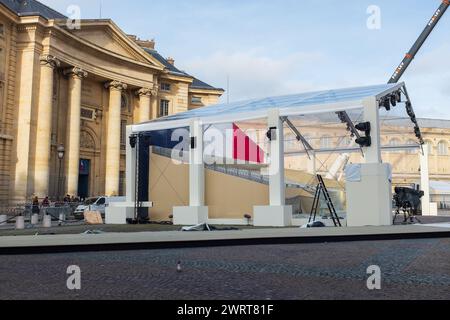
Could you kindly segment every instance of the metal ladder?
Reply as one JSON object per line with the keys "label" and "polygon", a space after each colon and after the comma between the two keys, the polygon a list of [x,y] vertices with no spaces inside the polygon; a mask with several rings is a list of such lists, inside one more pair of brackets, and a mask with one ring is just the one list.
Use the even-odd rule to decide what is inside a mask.
{"label": "metal ladder", "polygon": [[322,177],[320,174],[317,174],[318,184],[316,189],[313,203],[309,219],[309,223],[316,221],[317,213],[320,206],[320,199],[322,193],[326,201],[327,206],[330,212],[335,227],[342,227],[339,216],[337,214],[333,203],[326,186]]}

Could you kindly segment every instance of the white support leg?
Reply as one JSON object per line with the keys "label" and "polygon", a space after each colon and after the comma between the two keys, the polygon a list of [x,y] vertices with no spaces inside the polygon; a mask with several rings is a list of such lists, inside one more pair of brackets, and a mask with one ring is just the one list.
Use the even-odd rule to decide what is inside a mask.
{"label": "white support leg", "polygon": [[132,148],[129,142],[129,138],[132,134],[132,126],[127,126],[126,131],[126,135],[127,139],[126,144],[126,156],[127,154],[126,161],[126,201],[131,203],[135,201],[135,181],[136,159],[136,148]]}
{"label": "white support leg", "polygon": [[423,153],[419,152],[420,160],[421,184],[421,190],[425,193],[421,200],[422,204],[422,215],[427,216],[437,215],[437,212],[432,212],[431,208],[430,197],[430,192],[429,169],[429,146],[425,144],[423,147]]}
{"label": "white support leg", "polygon": [[378,101],[374,98],[370,98],[364,101],[364,121],[371,124],[371,134],[372,143],[370,147],[363,148],[365,159],[365,163],[358,165],[349,165],[346,170],[347,216],[347,225],[350,227],[363,226],[379,226],[392,225],[393,218],[392,211],[392,185],[391,168],[390,164],[383,164],[382,160],[380,144],[380,122]]}
{"label": "white support leg", "polygon": [[376,99],[372,97],[365,100],[364,103],[364,122],[370,122],[371,126],[371,137],[372,143],[370,147],[363,148],[365,159],[365,163],[382,163],[381,147],[380,138],[380,125],[379,110],[378,103]]}
{"label": "white support leg", "polygon": [[292,206],[285,206],[285,180],[284,157],[284,132],[283,123],[280,118],[278,110],[274,109],[269,111],[268,118],[268,128],[275,128],[272,132],[272,139],[270,142],[270,161],[268,173],[269,175],[269,188],[270,206],[254,206],[254,226],[270,226],[279,227],[290,226],[292,222]]}
{"label": "white support leg", "polygon": [[197,120],[192,120],[190,127],[190,136],[194,143],[194,147],[191,146],[189,153],[189,207],[173,207],[173,219],[175,225],[194,225],[204,223],[206,223],[208,219],[208,208],[205,204],[205,170],[203,156],[203,140],[204,136],[203,131],[203,126],[201,122]]}

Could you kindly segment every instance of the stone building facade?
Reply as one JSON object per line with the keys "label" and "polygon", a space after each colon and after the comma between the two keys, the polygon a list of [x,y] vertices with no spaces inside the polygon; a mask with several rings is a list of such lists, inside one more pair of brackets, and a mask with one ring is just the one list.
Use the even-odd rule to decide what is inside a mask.
{"label": "stone building facade", "polygon": [[[223,89],[215,88],[176,68],[173,59],[165,59],[157,52],[153,41],[143,41],[134,36],[126,35],[112,20],[82,20],[74,29],[65,16],[34,0],[0,0],[0,202],[22,202],[34,195],[56,197],[66,194],[86,196],[99,195],[118,195],[124,193],[125,150],[125,126],[215,103],[223,93]],[[58,156],[58,146],[64,146],[65,152],[62,161]]]}

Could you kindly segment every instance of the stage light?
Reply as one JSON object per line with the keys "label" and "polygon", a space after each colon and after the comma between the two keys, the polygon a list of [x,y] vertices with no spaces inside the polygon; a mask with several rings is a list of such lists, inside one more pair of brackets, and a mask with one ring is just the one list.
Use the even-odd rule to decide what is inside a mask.
{"label": "stage light", "polygon": [[402,96],[401,91],[398,91],[396,94],[397,101],[398,103],[402,102]]}
{"label": "stage light", "polygon": [[390,102],[393,107],[395,107],[397,104],[397,96],[394,94],[393,93],[390,97]]}
{"label": "stage light", "polygon": [[391,110],[391,105],[390,100],[389,98],[385,98],[383,101],[383,105],[386,110],[389,111]]}
{"label": "stage light", "polygon": [[269,140],[270,141],[275,141],[277,139],[276,134],[276,129],[278,128],[274,127],[270,127],[266,134],[266,136]]}
{"label": "stage light", "polygon": [[136,146],[137,142],[137,136],[135,135],[133,135],[129,137],[129,142],[132,149],[133,147],[133,150]]}
{"label": "stage light", "polygon": [[371,145],[371,138],[370,136],[368,137],[361,137],[357,139],[356,140],[355,142],[362,147],[370,147]]}
{"label": "stage light", "polygon": [[355,126],[356,129],[360,131],[363,131],[367,133],[368,131],[370,134],[371,129],[371,125],[370,122],[363,122],[365,123],[360,123],[356,125]]}
{"label": "stage light", "polygon": [[362,147],[370,147],[371,145],[371,135],[370,137],[371,130],[371,126],[370,122],[365,122],[355,125],[355,127],[356,129],[365,133],[365,136],[363,136],[355,140],[356,143]]}

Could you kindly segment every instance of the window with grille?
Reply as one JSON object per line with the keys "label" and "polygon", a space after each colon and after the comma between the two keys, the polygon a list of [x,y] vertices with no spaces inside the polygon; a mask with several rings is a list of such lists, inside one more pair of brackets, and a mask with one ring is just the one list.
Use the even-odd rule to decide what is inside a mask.
{"label": "window with grille", "polygon": [[448,155],[448,144],[444,141],[442,141],[438,143],[438,155],[440,156],[444,156]]}
{"label": "window with grille", "polygon": [[171,91],[171,84],[167,83],[161,83],[160,87],[162,91]]}
{"label": "window with grille", "polygon": [[320,140],[320,145],[321,149],[330,149],[331,147],[331,137],[329,136],[323,136]]}
{"label": "window with grille", "polygon": [[121,127],[120,131],[121,130],[120,134],[121,138],[121,145],[124,146],[126,145],[126,130],[127,122],[126,120],[122,120],[121,123]]}
{"label": "window with grille", "polygon": [[202,103],[202,99],[203,98],[194,96],[191,98],[191,102],[194,104],[200,104]]}
{"label": "window with grille", "polygon": [[167,100],[162,100],[160,101],[160,105],[159,116],[161,117],[168,116],[169,114],[169,103],[171,103]]}
{"label": "window with grille", "polygon": [[433,143],[431,141],[427,140],[426,142],[425,140],[425,143],[428,147],[428,151],[429,155],[432,155],[434,151],[433,148]]}
{"label": "window with grille", "polygon": [[119,176],[119,196],[125,196],[126,194],[126,175],[124,171],[120,171]]}

